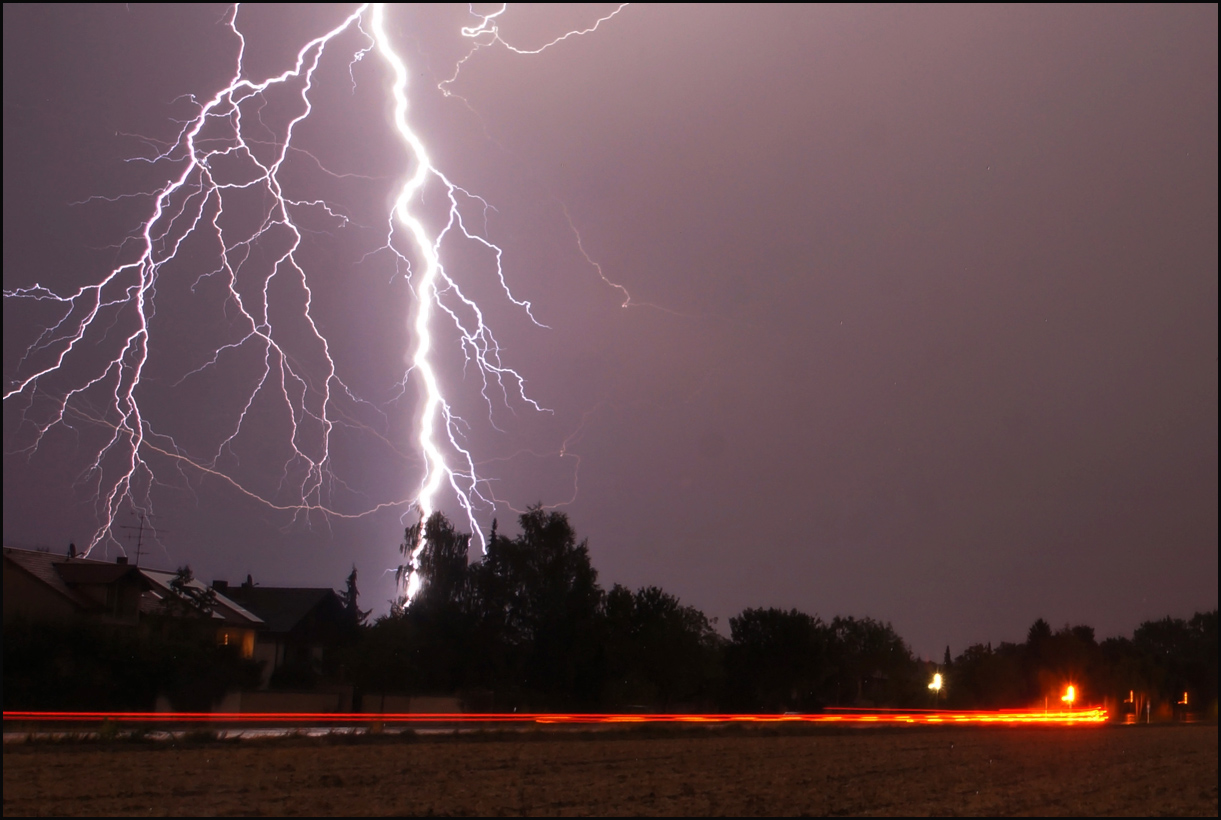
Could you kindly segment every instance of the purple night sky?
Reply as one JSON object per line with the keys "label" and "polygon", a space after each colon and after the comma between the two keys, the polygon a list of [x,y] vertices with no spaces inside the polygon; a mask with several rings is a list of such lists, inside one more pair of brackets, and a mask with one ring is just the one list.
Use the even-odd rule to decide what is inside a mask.
{"label": "purple night sky", "polygon": [[[531,56],[487,47],[465,62],[447,97],[437,88],[471,46],[458,31],[475,20],[459,6],[392,6],[389,28],[410,68],[411,118],[440,170],[495,208],[465,211],[504,251],[505,278],[546,330],[502,296],[486,252],[458,246],[447,263],[483,305],[504,354],[548,413],[496,399],[492,419],[452,334],[441,333],[439,373],[469,425],[469,444],[501,505],[478,516],[516,533],[514,507],[559,503],[589,545],[603,586],[657,584],[721,621],[752,605],[886,619],[926,658],[976,642],[1022,639],[1034,619],[1095,625],[1101,637],[1128,632],[1142,620],[1218,606],[1218,11],[1216,6],[630,6],[592,32]],[[153,190],[181,167],[128,162],[172,143],[181,122],[230,79],[237,49],[224,6],[4,5],[4,290],[42,284],[62,294],[98,281],[124,256],[117,246],[149,215],[150,197],[81,201]],[[391,127],[387,67],[372,54],[348,67],[363,38],[352,32],[327,53],[285,177],[302,199],[326,198],[349,222],[302,209],[303,249],[316,319],[345,384],[365,402],[346,402],[334,449],[333,506],[351,512],[412,498],[424,465],[413,444],[418,388],[398,389],[410,350],[411,288],[382,244],[389,204],[410,165]],[[199,577],[338,587],[355,563],[365,605],[386,611],[406,505],[356,519],[274,512],[215,477],[150,451],[156,520],[166,533],[143,560],[154,567],[190,563]],[[259,355],[238,351],[192,377],[234,328],[214,276],[215,247],[194,239],[161,274],[143,401],[150,422],[196,459],[213,454],[247,395]],[[99,432],[87,423],[53,429],[32,453],[31,422],[47,405],[23,393],[4,402],[4,545],[86,544],[98,525],[86,470]],[[337,25],[353,6],[243,6],[247,76],[260,79],[286,70],[305,41]],[[260,397],[217,470],[282,502],[284,408]],[[592,23],[615,6],[525,7],[504,14],[503,38],[526,49]],[[5,298],[5,391],[48,354],[21,359],[56,314],[46,305]],[[40,387],[49,395],[99,374],[110,339],[101,333]],[[300,293],[285,285],[272,317],[291,339]],[[422,206],[436,225],[443,189],[430,188]],[[270,135],[287,110],[273,99],[263,111]],[[302,371],[321,366],[302,340]],[[449,495],[441,508],[463,522]]]}

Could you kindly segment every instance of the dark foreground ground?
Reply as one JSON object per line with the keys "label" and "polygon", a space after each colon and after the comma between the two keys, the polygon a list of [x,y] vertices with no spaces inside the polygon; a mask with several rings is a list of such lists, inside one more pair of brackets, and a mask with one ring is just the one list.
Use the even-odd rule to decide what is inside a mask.
{"label": "dark foreground ground", "polygon": [[1216,725],[1142,727],[870,729],[773,733],[761,730],[679,730],[645,733],[548,731],[483,736],[250,741],[155,743],[5,744],[3,756],[3,810],[5,815],[131,814],[136,815],[670,814],[757,815],[783,814],[1218,815],[1218,730]]}

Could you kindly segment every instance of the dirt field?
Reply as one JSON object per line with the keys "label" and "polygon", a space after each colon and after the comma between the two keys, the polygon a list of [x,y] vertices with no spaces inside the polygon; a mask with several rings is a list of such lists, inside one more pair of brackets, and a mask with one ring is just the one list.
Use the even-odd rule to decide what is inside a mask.
{"label": "dirt field", "polygon": [[512,736],[404,739],[232,741],[185,745],[180,743],[6,744],[3,756],[4,815],[131,814],[135,815],[672,814],[754,815],[837,814],[1218,815],[1218,726],[1191,726],[1011,729],[1007,728],[887,729],[791,732],[692,730],[659,733],[541,732]]}

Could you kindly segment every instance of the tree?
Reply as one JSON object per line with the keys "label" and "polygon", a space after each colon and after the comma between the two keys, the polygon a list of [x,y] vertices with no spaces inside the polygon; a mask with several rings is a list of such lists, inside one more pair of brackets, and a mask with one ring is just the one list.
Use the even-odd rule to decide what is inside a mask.
{"label": "tree", "polygon": [[718,672],[720,640],[706,616],[696,608],[682,605],[678,599],[657,587],[644,587],[634,593],[616,584],[605,598],[606,684],[603,693],[604,702],[616,707],[648,705],[668,710],[684,703],[708,702],[713,696]]}
{"label": "tree", "polygon": [[748,609],[730,620],[731,640],[725,650],[726,680],[730,707],[736,710],[779,712],[794,710],[810,711],[821,707],[820,693],[827,676],[826,657],[830,636],[826,626],[818,617],[794,610],[771,609]]}
{"label": "tree", "polygon": [[835,702],[841,705],[854,705],[862,701],[895,703],[911,700],[918,692],[915,661],[906,645],[889,623],[883,623],[869,618],[835,617],[830,624],[830,658]]}
{"label": "tree", "polygon": [[405,595],[396,601],[389,616],[382,618],[364,633],[353,654],[351,663],[357,683],[364,689],[418,693],[453,693],[468,686],[485,657],[475,635],[475,616],[471,609],[471,585],[468,557],[470,534],[459,532],[442,513],[436,512],[407,529],[400,550],[407,560],[400,566],[396,577],[400,582],[414,574],[418,583],[410,600]]}
{"label": "tree", "polygon": [[178,568],[174,577],[170,582],[169,586],[175,597],[165,602],[179,615],[188,614],[193,615],[210,616],[216,603],[216,594],[213,589],[195,583],[193,573],[188,564]]}
{"label": "tree", "polygon": [[346,581],[346,586],[342,598],[345,613],[352,627],[357,628],[363,626],[371,612],[370,610],[361,610],[358,605],[357,570],[353,563],[351,572]]}
{"label": "tree", "polygon": [[1028,631],[1027,642],[1027,646],[1031,648],[1036,648],[1053,637],[1053,633],[1050,624],[1042,618],[1038,618],[1032,625]]}
{"label": "tree", "polygon": [[[419,609],[435,609],[464,606],[469,596],[468,570],[470,534],[458,532],[450,521],[439,511],[433,513],[426,522],[422,520],[406,530],[404,543],[399,548],[409,560],[399,571],[400,579],[412,572],[418,573],[420,585],[413,600],[402,604]],[[418,557],[413,557],[418,548]]]}
{"label": "tree", "polygon": [[1173,703],[1179,700],[1184,692],[1189,692],[1188,703],[1193,702],[1190,693],[1194,691],[1195,702],[1203,705],[1216,702],[1218,695],[1218,665],[1217,610],[1195,614],[1189,621],[1168,617],[1160,620],[1143,622],[1135,631],[1132,642],[1134,648],[1149,666],[1156,668],[1159,673],[1154,683],[1156,695],[1165,701]]}
{"label": "tree", "polygon": [[408,560],[399,568],[399,580],[414,575],[416,586],[411,600],[400,599],[389,617],[381,619],[367,633],[356,662],[363,685],[388,686],[407,691],[456,691],[464,689],[494,689],[503,708],[532,705],[561,707],[593,703],[601,689],[602,637],[601,605],[603,597],[585,542],[578,543],[566,516],[534,506],[520,517],[521,535],[507,539],[494,521],[484,561],[469,564],[470,534],[461,533],[439,512],[407,529],[401,549]]}
{"label": "tree", "polygon": [[595,700],[601,681],[599,665],[602,592],[590,560],[587,542],[578,542],[565,514],[546,511],[537,504],[519,517],[522,534],[511,540],[493,531],[484,560],[472,568],[473,602],[483,640],[498,643],[503,652],[497,659],[501,682],[510,678],[519,687],[551,704],[586,703]]}
{"label": "tree", "polygon": [[953,676],[951,684],[947,686],[947,703],[957,708],[1013,708],[1030,704],[1023,672],[1023,665],[1026,652],[1025,646],[1002,642],[994,652],[990,643],[969,645],[953,662]]}

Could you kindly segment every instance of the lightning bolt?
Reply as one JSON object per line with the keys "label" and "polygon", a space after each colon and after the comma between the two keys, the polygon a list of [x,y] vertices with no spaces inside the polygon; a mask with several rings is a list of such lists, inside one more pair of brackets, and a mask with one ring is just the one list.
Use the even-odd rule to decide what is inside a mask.
{"label": "lightning bolt", "polygon": [[[193,112],[172,140],[133,160],[177,169],[152,192],[99,198],[112,203],[138,195],[152,201],[141,225],[118,248],[119,262],[95,282],[65,293],[40,283],[4,291],[6,300],[50,310],[52,318],[23,353],[3,393],[6,406],[16,406],[26,443],[17,449],[32,456],[53,429],[92,433],[88,465],[78,478],[95,497],[99,524],[86,551],[114,543],[118,515],[126,507],[151,514],[153,488],[160,483],[150,460],[159,458],[182,478],[211,476],[270,509],[290,513],[294,521],[317,514],[351,519],[389,508],[414,508],[425,518],[439,507],[439,496],[447,487],[482,542],[475,512],[496,505],[465,442],[467,425],[447,400],[435,357],[437,321],[449,321],[467,364],[478,376],[490,419],[496,402],[520,402],[538,412],[548,411],[528,395],[524,378],[502,361],[500,346],[480,307],[443,263],[442,248],[453,242],[473,243],[491,258],[503,295],[540,327],[529,302],[514,295],[507,282],[501,249],[469,224],[470,208],[486,215],[490,205],[439,171],[409,119],[409,71],[386,28],[387,3],[362,4],[328,31],[302,45],[291,68],[257,81],[248,77],[240,4],[232,7],[224,20],[236,43],[235,65],[227,83],[208,100],[189,99]],[[317,317],[311,271],[302,248],[306,235],[354,228],[353,219],[338,205],[298,195],[286,167],[301,156],[333,179],[370,177],[333,172],[316,156],[295,143],[297,132],[314,112],[317,72],[333,51],[346,60],[355,90],[355,66],[373,54],[391,74],[388,96],[395,130],[409,168],[380,231],[380,244],[361,259],[386,253],[415,293],[407,325],[414,342],[399,393],[415,378],[421,395],[415,444],[423,460],[423,477],[413,497],[371,502],[355,511],[340,509],[335,497],[350,490],[334,473],[335,430],[348,427],[386,438],[358,418],[363,412],[386,413],[341,380],[332,347]],[[220,291],[228,336],[169,380],[174,389],[239,361],[257,363],[219,438],[200,455],[154,426],[149,406],[158,346],[152,343],[165,328],[157,316],[158,286],[188,277],[192,296]],[[259,488],[239,478],[241,441],[257,435],[248,428],[269,413],[287,420],[275,488]],[[521,49],[502,40],[497,25],[505,6],[460,32],[475,44],[440,87],[447,95],[461,68],[479,49],[499,44],[520,55],[537,54],[574,36],[591,32],[623,10],[621,5],[586,29],[568,32],[537,48]],[[442,190],[446,205],[441,227],[431,232],[419,210],[427,187]],[[420,586],[414,570],[404,580],[408,600]],[[210,249],[212,262],[200,266],[201,247]]]}

